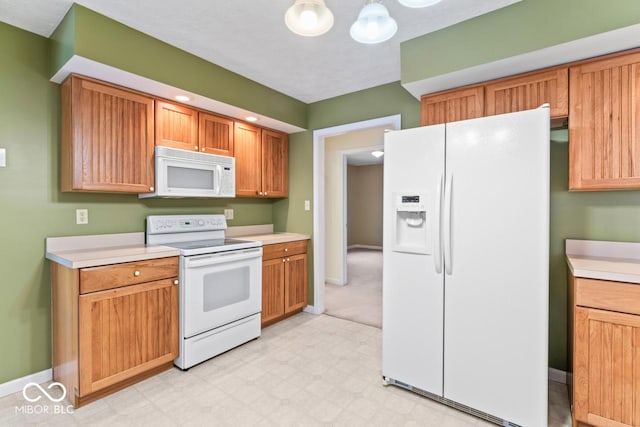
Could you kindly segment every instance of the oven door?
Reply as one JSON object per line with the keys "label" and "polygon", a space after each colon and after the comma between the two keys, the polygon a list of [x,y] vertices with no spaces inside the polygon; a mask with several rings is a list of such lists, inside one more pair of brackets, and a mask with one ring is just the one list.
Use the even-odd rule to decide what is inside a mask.
{"label": "oven door", "polygon": [[182,338],[188,338],[198,334],[260,312],[261,308],[262,266],[262,248],[246,249],[212,254],[183,257],[181,285],[181,315],[183,334]]}

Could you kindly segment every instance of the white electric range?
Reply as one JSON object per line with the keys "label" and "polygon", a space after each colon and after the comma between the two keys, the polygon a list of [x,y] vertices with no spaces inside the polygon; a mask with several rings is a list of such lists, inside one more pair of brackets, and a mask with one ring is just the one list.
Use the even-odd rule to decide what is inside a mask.
{"label": "white electric range", "polygon": [[180,356],[173,363],[182,369],[187,369],[212,357],[260,336],[260,323],[262,276],[262,242],[225,238],[226,221],[223,215],[165,215],[147,217],[147,244],[162,245],[180,249],[179,285],[180,291],[180,324],[179,328]]}

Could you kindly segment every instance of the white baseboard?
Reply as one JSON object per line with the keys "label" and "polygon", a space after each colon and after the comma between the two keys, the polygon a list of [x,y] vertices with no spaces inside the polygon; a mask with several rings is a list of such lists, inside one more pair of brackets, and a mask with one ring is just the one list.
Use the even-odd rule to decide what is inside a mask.
{"label": "white baseboard", "polygon": [[34,382],[38,384],[41,384],[52,380],[52,369],[49,369],[29,375],[1,384],[0,385],[0,397],[2,397],[18,392],[22,391],[25,385],[31,382]]}
{"label": "white baseboard", "polygon": [[383,250],[382,246],[367,245],[355,244],[347,247],[348,251],[350,249],[366,249],[377,250],[382,251]]}
{"label": "white baseboard", "polygon": [[316,307],[312,305],[307,305],[303,310],[304,312],[312,314],[322,314],[322,312],[318,311]]}
{"label": "white baseboard", "polygon": [[567,372],[553,368],[549,367],[548,372],[548,376],[549,380],[550,380],[565,384],[567,383]]}
{"label": "white baseboard", "polygon": [[332,285],[345,286],[346,284],[347,283],[343,283],[341,280],[332,278],[325,278],[325,283],[332,284]]}

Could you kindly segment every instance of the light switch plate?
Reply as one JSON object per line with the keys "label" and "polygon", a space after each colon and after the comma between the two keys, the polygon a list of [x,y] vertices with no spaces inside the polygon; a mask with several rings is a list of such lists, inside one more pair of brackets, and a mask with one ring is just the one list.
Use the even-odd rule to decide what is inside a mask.
{"label": "light switch plate", "polygon": [[310,202],[309,200],[305,200],[304,203],[304,207],[305,211],[310,211]]}
{"label": "light switch plate", "polygon": [[233,220],[234,218],[234,210],[232,209],[224,209],[224,213],[225,219],[229,220]]}
{"label": "light switch plate", "polygon": [[6,167],[6,149],[4,148],[0,148],[0,167]]}

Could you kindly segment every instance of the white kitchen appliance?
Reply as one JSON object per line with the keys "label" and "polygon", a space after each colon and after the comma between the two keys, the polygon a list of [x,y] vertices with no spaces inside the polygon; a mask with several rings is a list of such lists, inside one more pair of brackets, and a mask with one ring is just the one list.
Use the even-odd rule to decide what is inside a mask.
{"label": "white kitchen appliance", "polygon": [[180,355],[173,363],[184,370],[203,361],[260,336],[261,330],[260,321],[262,282],[262,242],[225,238],[226,222],[224,215],[167,215],[167,216],[147,216],[147,244],[164,245],[180,249],[179,274],[179,343]]}
{"label": "white kitchen appliance", "polygon": [[222,198],[235,197],[235,158],[217,155],[177,149],[161,146],[155,146],[155,192],[139,194],[139,198],[160,197],[187,197],[210,198]]}
{"label": "white kitchen appliance", "polygon": [[392,132],[385,134],[383,272],[383,355],[382,372],[385,383],[403,387],[499,424],[534,427],[547,425],[549,206],[549,107],[544,106],[534,110]]}

